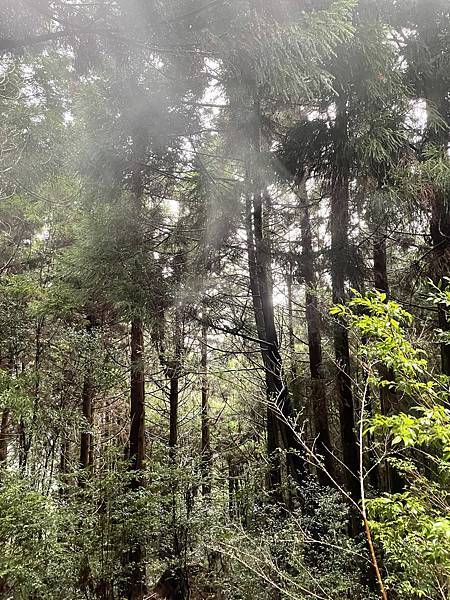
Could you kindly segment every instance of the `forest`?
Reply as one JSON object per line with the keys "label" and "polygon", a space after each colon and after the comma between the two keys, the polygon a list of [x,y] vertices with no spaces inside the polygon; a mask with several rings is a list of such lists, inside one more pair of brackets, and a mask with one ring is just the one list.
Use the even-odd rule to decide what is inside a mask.
{"label": "forest", "polygon": [[0,0],[0,600],[450,600],[450,0]]}

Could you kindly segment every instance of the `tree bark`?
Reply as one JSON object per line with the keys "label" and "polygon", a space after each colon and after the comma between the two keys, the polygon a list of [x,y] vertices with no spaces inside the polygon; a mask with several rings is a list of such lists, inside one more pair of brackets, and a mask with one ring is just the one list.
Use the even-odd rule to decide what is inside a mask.
{"label": "tree bark", "polygon": [[[85,422],[84,429],[81,433],[80,448],[80,465],[81,469],[86,469],[92,466],[93,455],[92,450],[92,444],[93,406],[94,390],[90,351],[89,349],[85,366],[85,370],[82,395],[82,414]],[[94,325],[94,318],[89,315],[86,330],[88,338],[92,337]],[[83,481],[81,477],[80,484]]]}
{"label": "tree bark", "polygon": [[[145,392],[144,369],[144,359],[143,354],[144,346],[143,323],[141,318],[133,318],[131,325],[131,351],[130,412],[129,456],[131,469],[138,472],[143,469],[145,454]],[[138,475],[133,481],[133,487],[139,487],[142,483]]]}
{"label": "tree bark", "polygon": [[267,450],[271,463],[268,479],[269,489],[279,496],[276,490],[280,488],[282,479],[280,459],[277,455],[280,449],[286,450],[287,470],[297,484],[304,482],[306,473],[305,464],[303,459],[301,445],[290,423],[293,413],[291,399],[283,375],[283,367],[275,324],[271,274],[271,245],[268,216],[270,205],[270,197],[266,192],[260,170],[259,162],[261,154],[261,120],[259,104],[255,101],[253,116],[253,137],[251,141],[253,156],[250,177],[253,193],[247,197],[246,208],[246,223],[250,286],[256,323],[265,373],[267,405]]}
{"label": "tree bark", "polygon": [[[131,321],[131,338],[130,361],[131,365],[130,382],[130,421],[129,444],[129,460],[130,468],[133,474],[130,484],[131,489],[136,491],[144,486],[143,476],[145,456],[145,373],[144,350],[144,325],[139,306]],[[146,593],[146,583],[145,550],[140,541],[134,537],[135,533],[130,540],[130,545],[125,557],[126,576],[126,595],[129,600],[142,600]],[[139,163],[145,157],[146,147],[145,135],[143,130],[134,131],[133,141],[134,147],[134,155],[137,162],[131,175],[131,191],[133,195],[134,219],[132,235],[134,235],[137,250],[142,243],[142,233],[141,226],[144,190],[143,175]],[[139,281],[140,274],[137,269],[133,276]]]}
{"label": "tree bark", "polygon": [[92,465],[91,460],[92,454],[91,450],[92,440],[92,429],[93,415],[92,410],[93,390],[91,376],[86,374],[83,386],[82,399],[82,412],[85,423],[84,428],[88,427],[88,430],[82,431],[80,445],[80,466],[82,469],[86,469]]}
{"label": "tree bark", "polygon": [[295,345],[294,317],[293,300],[294,270],[294,259],[291,255],[289,259],[288,270],[286,277],[287,300],[288,320],[288,336],[289,358],[289,389],[292,395],[292,399],[293,407],[296,412],[300,412],[304,408],[304,404],[302,396],[301,383],[301,379],[299,376],[299,371],[296,358]]}
{"label": "tree bark", "polygon": [[207,354],[208,346],[208,334],[207,325],[203,322],[202,327],[201,354],[201,368],[202,372],[201,387],[201,463],[202,485],[202,494],[204,498],[210,497],[211,489],[211,463],[210,424],[209,394],[208,385],[208,358]]}
{"label": "tree bark", "polygon": [[[270,238],[268,227],[264,227],[264,198],[268,203],[268,196],[262,193],[256,193],[253,197],[253,211],[257,286],[259,291],[264,322],[264,343],[262,349],[263,359],[265,367],[268,404],[268,411],[267,415],[268,427],[269,453],[276,451],[281,448],[287,452],[287,461],[288,471],[296,483],[300,484],[304,482],[306,472],[302,449],[296,434],[292,429],[291,422],[293,415],[293,409],[290,395],[283,374],[283,366],[275,323],[271,274],[271,261]],[[277,484],[281,479],[281,475],[276,474],[276,479],[271,484]]]}
{"label": "tree bark", "polygon": [[325,381],[323,373],[322,357],[321,321],[318,309],[316,288],[317,284],[312,241],[312,236],[309,207],[305,181],[300,185],[301,211],[301,240],[302,244],[301,269],[305,285],[306,320],[308,339],[309,361],[311,381],[311,399],[314,427],[314,433],[316,438],[315,451],[323,460],[324,469],[318,468],[317,473],[320,485],[330,485],[330,478],[335,479],[334,460],[332,454],[331,440],[329,426]]}
{"label": "tree bark", "polygon": [[260,345],[265,371],[267,408],[266,413],[267,452],[270,462],[270,467],[268,475],[268,487],[273,492],[281,487],[281,469],[280,458],[277,451],[280,447],[280,443],[278,439],[278,430],[276,424],[276,419],[271,406],[271,393],[270,391],[271,381],[268,369],[266,335],[263,310],[257,269],[253,223],[253,212],[251,194],[246,195],[246,229],[249,277],[249,281],[256,327]]}
{"label": "tree bark", "polygon": [[[347,117],[345,103],[341,100],[337,105],[337,111],[335,129],[336,138],[339,142],[335,152],[340,155],[339,163],[332,178],[330,227],[331,233],[331,267],[333,304],[346,302],[345,285],[348,258],[349,200],[349,170],[345,156],[347,152]],[[336,385],[339,408],[340,429],[343,459],[347,488],[354,501],[360,501],[360,489],[358,477],[359,468],[358,455],[358,446],[355,428],[355,419],[351,377],[348,332],[344,324],[337,319],[334,322],[333,336],[335,357],[337,365]]]}
{"label": "tree bark", "polygon": [[182,339],[182,323],[181,308],[177,305],[175,309],[174,332],[174,355],[173,360],[169,362],[168,371],[170,381],[169,402],[169,453],[172,460],[175,460],[176,449],[178,442],[178,419],[179,397],[179,383],[181,367],[181,360],[183,340]]}
{"label": "tree bark", "polygon": [[[136,473],[131,481],[131,489],[137,490],[144,485],[141,472],[144,468],[145,450],[145,390],[144,367],[144,344],[143,323],[141,318],[135,317],[131,323],[131,368],[130,391],[130,419],[129,454],[130,468]],[[126,565],[130,570],[127,574],[126,597],[130,600],[142,600],[146,592],[145,578],[146,574],[144,559],[144,550],[140,542],[132,539],[125,561]]]}
{"label": "tree bark", "polygon": [[[444,278],[450,276],[450,198],[446,197],[441,193],[436,192],[431,201],[431,214],[430,231],[433,247],[433,280],[438,285]],[[445,94],[439,92],[439,85],[433,87],[429,95],[429,104],[439,111],[447,126],[440,128],[428,128],[428,135],[430,143],[443,150],[447,156],[449,142],[450,124],[450,106]],[[438,327],[445,332],[450,332],[450,320],[446,304],[438,304]],[[441,343],[441,368],[443,374],[450,375],[450,344]]]}

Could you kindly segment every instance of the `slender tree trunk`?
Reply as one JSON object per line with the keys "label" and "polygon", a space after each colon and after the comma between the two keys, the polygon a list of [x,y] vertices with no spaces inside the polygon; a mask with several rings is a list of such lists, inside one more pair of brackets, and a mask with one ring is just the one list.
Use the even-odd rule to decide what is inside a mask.
{"label": "slender tree trunk", "polygon": [[249,274],[249,284],[251,293],[257,333],[261,344],[262,351],[265,346],[265,335],[264,318],[257,271],[253,223],[253,211],[251,194],[246,194],[246,217],[245,221],[246,227],[247,249]]}
{"label": "slender tree trunk", "polygon": [[90,375],[86,374],[83,386],[82,399],[82,413],[85,420],[84,428],[88,427],[88,430],[82,431],[81,435],[80,452],[80,466],[82,469],[86,469],[91,466],[92,425],[93,419],[92,407],[93,393],[92,380]]}
{"label": "slender tree trunk", "polygon": [[[432,198],[430,231],[433,247],[433,278],[436,284],[442,281],[444,277],[450,277],[450,198],[436,192]],[[449,142],[450,124],[450,111],[449,102],[446,97],[439,92],[439,86],[436,90],[432,89],[429,100],[433,103],[433,108],[437,109],[447,125],[441,128],[429,128],[428,134],[430,142],[440,148],[447,154]],[[443,304],[438,304],[438,327],[445,332],[450,332],[450,320],[447,306]],[[450,344],[441,343],[441,368],[443,374],[450,375]]]}
{"label": "slender tree trunk", "polygon": [[301,381],[297,364],[295,348],[294,314],[293,303],[294,268],[294,262],[290,259],[288,267],[288,271],[286,277],[287,299],[288,321],[288,344],[290,357],[289,358],[289,388],[291,392],[294,411],[299,412],[304,408],[304,403],[302,399],[301,386]]}
{"label": "slender tree trunk", "polygon": [[[336,135],[343,147],[337,149],[337,153],[342,153],[340,164],[337,168],[332,181],[330,226],[331,234],[331,267],[333,304],[346,302],[345,285],[348,258],[349,200],[349,172],[345,156],[347,152],[347,118],[345,104],[341,101],[337,105],[336,128]],[[333,333],[335,357],[337,365],[336,383],[339,406],[340,431],[346,483],[351,496],[356,502],[360,499],[358,448],[355,426],[355,419],[351,377],[348,332],[344,324],[335,319]]]}
{"label": "slender tree trunk", "polygon": [[175,310],[174,335],[174,358],[170,362],[168,370],[170,381],[169,404],[169,451],[171,459],[175,460],[176,449],[178,442],[178,420],[179,398],[179,383],[181,367],[181,363],[182,347],[183,343],[182,338],[182,325],[181,308],[177,306]]}
{"label": "slender tree trunk", "polygon": [[257,331],[260,342],[261,352],[265,368],[266,390],[267,406],[266,417],[267,451],[270,461],[270,468],[268,476],[268,488],[273,491],[280,488],[281,484],[281,469],[280,458],[277,452],[280,447],[278,436],[277,420],[271,405],[271,378],[268,370],[269,366],[267,362],[267,345],[261,294],[257,269],[253,222],[253,212],[251,196],[249,193],[246,198],[246,230],[249,272],[249,280],[256,326]]}
{"label": "slender tree trunk", "polygon": [[302,216],[301,221],[301,237],[302,245],[301,268],[305,285],[306,320],[307,326],[310,371],[312,387],[311,392],[311,400],[316,442],[315,449],[318,455],[323,457],[324,469],[317,469],[318,481],[323,485],[330,485],[330,476],[335,479],[335,472],[328,418],[328,412],[325,381],[322,366],[322,354],[321,321],[318,306],[316,289],[317,285],[312,242],[312,235],[310,217],[306,187],[306,181],[301,184],[300,191]]}
{"label": "slender tree trunk", "polygon": [[[136,491],[144,486],[143,476],[145,456],[145,372],[144,349],[144,327],[142,317],[136,314],[131,321],[131,344],[130,403],[129,461],[133,475],[130,485],[131,489]],[[145,551],[140,541],[131,536],[129,549],[125,556],[126,576],[127,580],[125,592],[128,600],[142,600],[146,592],[146,584]],[[146,150],[146,144],[145,133],[141,130],[133,132],[134,155],[137,162],[131,177],[131,191],[133,195],[134,207],[134,219],[132,235],[134,235],[136,248],[140,248],[142,241],[142,233],[141,226],[144,192],[144,185],[142,171],[138,163],[143,160]],[[137,268],[133,276],[139,281],[140,273]]]}
{"label": "slender tree trunk", "polygon": [[305,463],[301,456],[302,450],[296,434],[290,424],[293,413],[291,399],[283,375],[283,367],[275,324],[271,274],[271,245],[267,214],[270,207],[270,198],[266,193],[258,162],[261,152],[261,121],[259,105],[257,101],[253,112],[254,124],[254,133],[252,144],[254,155],[254,163],[252,167],[252,178],[253,193],[246,206],[247,211],[246,218],[250,287],[252,294],[255,317],[265,371],[267,404],[267,448],[271,463],[269,475],[269,488],[273,491],[280,487],[282,478],[280,461],[277,452],[283,448],[287,453],[287,465],[289,473],[298,484],[303,483],[306,474]]}
{"label": "slender tree trunk", "polygon": [[288,342],[290,357],[290,368],[291,378],[294,383],[298,375],[297,368],[295,357],[295,340],[294,325],[293,302],[293,266],[292,261],[289,261],[288,270],[286,277],[287,298],[288,320]]}
{"label": "slender tree trunk", "polygon": [[[131,391],[130,400],[130,422],[129,453],[130,465],[133,470],[137,472],[143,470],[143,466],[145,455],[145,392],[144,369],[144,359],[143,355],[144,345],[143,323],[141,318],[133,318],[131,325],[131,376],[130,387]],[[138,473],[133,481],[132,487],[139,487],[142,483]]]}
{"label": "slender tree trunk", "polygon": [[208,334],[207,325],[203,322],[202,327],[201,356],[201,368],[202,372],[201,387],[201,463],[202,485],[202,494],[204,498],[209,497],[211,490],[211,460],[210,429],[209,391],[208,388],[208,363],[207,359],[208,341]]}
{"label": "slender tree trunk", "polygon": [[[131,489],[137,490],[144,485],[141,473],[144,469],[145,449],[145,390],[144,367],[144,338],[143,323],[141,318],[135,317],[131,323],[131,366],[130,395],[130,419],[129,454],[130,468],[136,473],[131,482]],[[144,560],[144,550],[140,542],[132,539],[131,544],[126,556],[127,578],[126,595],[129,600],[142,600],[146,592],[145,578],[146,574]]]}
{"label": "slender tree trunk", "polygon": [[276,454],[282,446],[280,423],[276,408],[286,394],[284,383],[281,378],[281,359],[278,352],[278,343],[274,321],[272,299],[270,295],[267,268],[267,259],[265,241],[263,237],[263,223],[262,219],[263,209],[262,193],[256,193],[253,197],[253,216],[255,248],[254,254],[255,258],[255,267],[253,275],[256,277],[255,286],[258,291],[261,308],[263,325],[263,338],[262,352],[265,369],[267,404],[267,438],[268,454],[274,461],[269,475],[270,479],[269,484],[272,490],[281,485],[282,478],[280,464]]}
{"label": "slender tree trunk", "polygon": [[[256,272],[264,320],[265,342],[263,349],[263,357],[265,366],[268,402],[268,423],[275,433],[274,437],[287,453],[287,463],[289,473],[298,484],[303,483],[306,474],[305,465],[301,455],[303,454],[300,444],[290,422],[293,416],[293,409],[290,395],[283,374],[283,367],[275,324],[271,275],[271,262],[270,239],[268,227],[264,227],[264,219],[263,214],[264,194],[254,194],[253,199],[253,211],[255,246]],[[279,449],[275,446],[275,450]]]}
{"label": "slender tree trunk", "polygon": [[[178,428],[179,396],[179,383],[181,375],[183,347],[183,308],[176,304],[175,311],[173,340],[174,346],[174,355],[168,366],[168,372],[170,380],[169,406],[170,410],[169,431],[169,460],[173,466],[177,466]],[[187,543],[185,525],[178,521],[177,498],[179,494],[179,482],[175,471],[171,483],[171,521],[173,537],[172,560],[176,561],[175,576],[178,583],[179,595],[180,600],[189,597],[189,579],[185,561]],[[179,268],[183,267],[181,261],[177,261]]]}
{"label": "slender tree trunk", "polygon": [[169,424],[169,448],[173,458],[178,440],[178,411],[179,389],[179,377],[177,373],[177,367],[174,365],[170,378],[169,407],[170,407]]}
{"label": "slender tree trunk", "polygon": [[[81,433],[80,448],[80,465],[81,469],[89,469],[92,465],[92,443],[93,407],[94,390],[90,348],[89,347],[85,368],[82,396],[82,412],[85,423],[84,429]],[[89,316],[86,331],[89,343],[93,332],[94,320],[92,316]],[[83,478],[80,478],[80,484],[83,484]]]}
{"label": "slender tree trunk", "polygon": [[[142,317],[136,315],[131,322],[131,358],[130,395],[130,421],[129,450],[130,468],[137,473],[132,483],[132,488],[140,487],[142,482],[138,472],[143,470],[145,455],[145,374],[144,351],[144,329]],[[131,190],[133,195],[134,217],[134,230],[135,242],[138,249],[142,242],[141,222],[142,216],[144,189],[144,183],[140,165],[136,163],[131,180]],[[141,161],[145,155],[146,143],[145,134],[140,130],[134,132],[133,142],[134,146],[134,155],[137,161]],[[134,277],[139,278],[141,273],[135,272]]]}

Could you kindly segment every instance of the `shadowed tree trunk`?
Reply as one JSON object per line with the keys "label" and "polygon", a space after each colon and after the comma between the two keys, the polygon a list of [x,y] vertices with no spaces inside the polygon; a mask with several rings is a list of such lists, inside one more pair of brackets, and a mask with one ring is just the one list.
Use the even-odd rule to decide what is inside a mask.
{"label": "shadowed tree trunk", "polygon": [[179,390],[179,382],[178,365],[173,363],[170,368],[170,380],[169,403],[169,409],[170,413],[169,418],[169,447],[172,458],[174,458],[176,448],[178,440],[178,412]]}
{"label": "shadowed tree trunk", "polygon": [[203,322],[202,327],[201,354],[201,368],[202,372],[201,387],[201,463],[202,485],[202,494],[205,498],[209,496],[211,492],[211,456],[210,433],[210,420],[209,401],[208,378],[208,364],[207,360],[208,342],[208,334],[207,325]]}
{"label": "shadowed tree trunk", "polygon": [[271,459],[271,467],[269,475],[269,488],[274,492],[281,484],[281,466],[277,452],[281,449],[286,450],[287,470],[297,484],[304,483],[306,472],[300,443],[290,424],[293,414],[292,401],[283,374],[283,367],[275,324],[271,270],[271,245],[269,225],[270,207],[270,197],[266,192],[258,162],[262,151],[260,105],[255,101],[252,145],[254,162],[251,175],[251,181],[253,192],[246,205],[247,212],[246,217],[247,238],[250,284],[257,328],[265,371],[267,404],[267,446],[268,454]]}
{"label": "shadowed tree trunk", "polygon": [[[80,449],[80,465],[81,469],[86,469],[92,466],[93,455],[92,450],[93,401],[94,395],[94,387],[90,352],[89,348],[87,355],[82,394],[82,413],[85,423],[85,429],[81,432]],[[94,318],[90,315],[88,318],[88,323],[86,328],[86,332],[89,339],[92,335],[94,326],[95,326]],[[83,478],[80,478],[80,484],[83,484]],[[90,338],[87,342],[90,343]]]}
{"label": "shadowed tree trunk", "polygon": [[82,396],[82,412],[85,423],[85,431],[82,431],[80,445],[80,467],[84,470],[92,465],[91,459],[92,457],[91,447],[92,443],[92,431],[93,413],[92,409],[93,391],[91,374],[87,373],[84,380]]}
{"label": "shadowed tree trunk", "polygon": [[309,206],[305,179],[300,185],[299,193],[301,201],[301,240],[302,244],[301,269],[305,285],[306,319],[308,338],[309,361],[311,380],[311,401],[314,424],[315,446],[315,452],[323,458],[324,469],[317,469],[318,481],[323,485],[330,485],[330,477],[335,478],[334,460],[332,456],[332,451],[329,427],[325,381],[322,368],[322,347],[320,315],[318,309],[316,290],[317,285],[315,269]]}
{"label": "shadowed tree trunk", "polygon": [[[333,304],[344,303],[346,298],[345,289],[349,243],[348,239],[349,219],[349,168],[346,160],[347,146],[347,118],[345,101],[340,100],[337,104],[337,110],[335,130],[336,139],[338,143],[336,151],[339,159],[332,179],[331,190],[331,210],[330,219],[331,241],[331,267]],[[360,488],[358,478],[359,465],[358,456],[358,447],[355,429],[355,419],[350,366],[350,356],[348,332],[344,324],[337,319],[334,322],[333,336],[335,357],[337,366],[336,384],[339,407],[340,430],[345,477],[347,488],[352,498],[357,502],[360,498]]]}
{"label": "shadowed tree trunk", "polygon": [[178,442],[178,420],[179,398],[179,381],[181,373],[181,361],[183,342],[181,306],[175,306],[174,334],[173,338],[174,344],[174,355],[172,360],[168,364],[167,370],[170,382],[169,397],[169,452],[171,460],[175,460],[176,449]]}
{"label": "shadowed tree trunk", "polygon": [[[141,318],[133,318],[131,325],[131,372],[130,387],[131,391],[130,398],[130,422],[129,453],[130,465],[133,470],[137,472],[142,470],[145,454],[145,394],[144,371],[144,361],[143,352],[144,346],[143,323]],[[142,484],[138,472],[132,482],[133,487],[138,487]]]}
{"label": "shadowed tree trunk", "polygon": [[[144,486],[143,475],[145,456],[145,371],[144,348],[144,326],[139,307],[131,320],[130,343],[130,420],[129,443],[129,467],[133,474],[130,484],[131,489],[137,491]],[[125,574],[126,580],[125,593],[128,600],[142,600],[146,592],[146,583],[145,554],[144,549],[140,541],[132,537],[129,548],[124,558]],[[143,176],[141,171],[140,162],[137,162],[131,177],[131,191],[133,195],[134,218],[133,231],[129,234],[135,237],[136,248],[140,247],[142,234],[141,227],[144,192]],[[145,156],[146,141],[143,132],[136,132],[133,141],[135,146],[134,155],[137,161],[142,161]],[[137,269],[133,276],[139,281],[140,273]]]}
{"label": "shadowed tree trunk", "polygon": [[302,450],[296,435],[291,426],[290,422],[293,416],[293,409],[290,395],[283,374],[283,366],[275,324],[271,270],[271,260],[270,233],[268,227],[264,222],[264,207],[269,213],[269,195],[257,193],[253,197],[253,213],[257,286],[260,294],[264,325],[264,337],[265,343],[262,348],[266,377],[268,404],[268,436],[275,451],[280,447],[287,452],[287,463],[289,473],[298,484],[303,483],[305,476],[305,465],[301,456]]}
{"label": "shadowed tree trunk", "polygon": [[246,231],[250,288],[257,332],[260,342],[261,352],[264,364],[265,371],[267,406],[266,416],[267,444],[267,452],[270,459],[270,468],[268,478],[268,487],[273,491],[280,488],[281,484],[281,470],[280,459],[277,451],[280,445],[276,423],[276,417],[271,407],[271,393],[270,389],[271,385],[270,375],[268,371],[266,335],[265,329],[261,295],[259,287],[256,258],[253,224],[253,212],[251,194],[246,195]]}
{"label": "shadowed tree trunk", "polygon": [[[167,372],[170,380],[169,401],[169,459],[172,466],[176,467],[178,463],[177,456],[179,415],[179,384],[182,371],[182,363],[184,340],[183,321],[184,309],[178,300],[175,307],[173,341],[174,351],[172,360],[167,362]],[[171,505],[171,513],[170,518],[172,523],[173,545],[170,551],[170,559],[176,562],[177,566],[174,570],[177,574],[177,579],[179,590],[179,599],[183,600],[189,596],[189,586],[188,573],[186,567],[186,536],[185,525],[178,521],[177,496],[179,489],[179,482],[177,474],[173,470],[173,478],[170,483]],[[180,269],[179,276],[183,265],[181,253],[176,260],[176,268]],[[192,506],[192,496],[191,494],[186,506],[188,514]]]}
{"label": "shadowed tree trunk", "polygon": [[[298,376],[295,354],[295,338],[294,325],[293,302],[293,261],[289,260],[288,268],[286,276],[287,303],[288,317],[288,344],[290,356],[290,372],[292,383],[292,387],[295,388],[296,380]],[[295,398],[294,402],[296,409],[300,409],[300,403]]]}
{"label": "shadowed tree trunk", "polygon": [[[256,278],[256,287],[260,298],[264,329],[262,351],[265,370],[267,401],[267,433],[268,455],[274,458],[277,451],[285,446],[282,439],[281,424],[277,408],[283,401],[287,395],[287,390],[282,379],[282,366],[274,320],[272,299],[270,287],[268,268],[268,260],[266,240],[263,236],[263,193],[256,193],[253,197],[253,217],[255,248],[255,268],[253,273]],[[270,486],[272,490],[281,483],[281,469],[277,460],[274,464],[270,476]],[[289,411],[289,405],[285,408]]]}
{"label": "shadowed tree trunk", "polygon": [[[131,481],[131,488],[137,490],[144,485],[141,474],[144,467],[145,451],[145,391],[144,368],[144,346],[143,323],[141,318],[134,318],[131,323],[131,365],[130,394],[130,418],[129,455],[130,467],[135,474]],[[128,600],[141,600],[144,596],[146,591],[145,578],[144,551],[140,542],[132,539],[126,558],[127,575],[128,579],[126,593]]]}
{"label": "shadowed tree trunk", "polygon": [[[430,230],[433,247],[433,280],[437,284],[442,281],[444,277],[450,277],[450,198],[441,193],[436,192],[431,199],[431,215]],[[429,94],[429,111],[432,107],[437,110],[446,124],[439,127],[428,127],[428,140],[447,154],[449,142],[450,124],[450,104],[447,98],[447,90],[439,91],[439,84],[435,89],[434,85]],[[438,304],[438,327],[445,332],[450,332],[450,320],[447,307],[443,304]],[[441,343],[441,366],[443,374],[450,375],[450,344]]]}

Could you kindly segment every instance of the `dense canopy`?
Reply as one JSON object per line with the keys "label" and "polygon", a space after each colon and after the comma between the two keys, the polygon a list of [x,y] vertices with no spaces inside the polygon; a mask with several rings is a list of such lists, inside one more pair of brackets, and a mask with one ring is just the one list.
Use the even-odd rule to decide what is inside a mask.
{"label": "dense canopy", "polygon": [[11,600],[376,600],[450,599],[450,2],[444,0],[0,0],[0,599]]}

